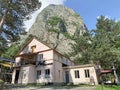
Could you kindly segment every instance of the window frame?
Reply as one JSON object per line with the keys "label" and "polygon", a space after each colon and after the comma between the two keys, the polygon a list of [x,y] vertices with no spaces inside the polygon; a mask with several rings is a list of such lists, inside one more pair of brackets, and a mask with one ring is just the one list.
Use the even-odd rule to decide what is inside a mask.
{"label": "window frame", "polygon": [[80,78],[80,75],[79,70],[74,70],[75,79],[76,78]]}
{"label": "window frame", "polygon": [[32,53],[35,51],[36,45],[32,45],[34,46],[31,46]]}
{"label": "window frame", "polygon": [[36,78],[39,79],[41,78],[41,70],[37,70],[37,73]]}
{"label": "window frame", "polygon": [[88,69],[86,69],[84,70],[85,78],[89,78],[90,76],[90,70]]}
{"label": "window frame", "polygon": [[50,69],[45,69],[45,78],[50,78]]}
{"label": "window frame", "polygon": [[42,54],[38,54],[37,59],[37,61],[39,61],[43,60],[43,54],[41,53]]}

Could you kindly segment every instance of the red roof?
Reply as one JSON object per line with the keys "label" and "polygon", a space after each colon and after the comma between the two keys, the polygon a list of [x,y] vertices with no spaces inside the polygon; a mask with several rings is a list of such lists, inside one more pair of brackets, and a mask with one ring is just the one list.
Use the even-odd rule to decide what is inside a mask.
{"label": "red roof", "polygon": [[101,74],[111,73],[113,71],[111,70],[100,70]]}

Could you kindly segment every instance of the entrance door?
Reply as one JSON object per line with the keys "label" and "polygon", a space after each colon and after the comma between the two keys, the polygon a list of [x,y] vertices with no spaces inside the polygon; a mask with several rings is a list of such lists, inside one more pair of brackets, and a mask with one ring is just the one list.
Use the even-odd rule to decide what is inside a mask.
{"label": "entrance door", "polygon": [[16,70],[15,81],[15,83],[18,83],[19,75],[19,70]]}
{"label": "entrance door", "polygon": [[69,71],[65,71],[65,75],[66,83],[69,83]]}

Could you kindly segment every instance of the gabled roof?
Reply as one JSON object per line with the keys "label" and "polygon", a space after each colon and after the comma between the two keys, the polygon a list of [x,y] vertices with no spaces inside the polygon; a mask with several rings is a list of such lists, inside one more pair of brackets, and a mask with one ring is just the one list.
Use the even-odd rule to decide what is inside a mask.
{"label": "gabled roof", "polygon": [[[38,54],[38,53],[47,51],[52,50],[58,54],[65,57],[65,58],[69,59],[69,61],[73,62],[75,65],[75,62],[73,61],[68,57],[62,54],[56,50],[52,48],[46,44],[42,41],[38,40],[38,39],[34,37],[30,39],[21,49],[15,56],[16,57],[22,56],[24,54],[19,55],[28,44],[30,44],[33,39],[36,39],[37,40],[46,46],[50,48],[50,49],[37,52],[33,53],[27,53],[30,55],[34,54]],[[26,53],[26,55],[27,55],[27,54]]]}
{"label": "gabled roof", "polygon": [[38,39],[34,37],[32,38],[27,42],[26,43],[15,56],[15,57],[19,55],[24,49],[28,44],[30,44],[33,39],[36,39],[37,40],[46,46],[50,48],[51,48],[51,47],[47,45],[43,42],[38,40]]}

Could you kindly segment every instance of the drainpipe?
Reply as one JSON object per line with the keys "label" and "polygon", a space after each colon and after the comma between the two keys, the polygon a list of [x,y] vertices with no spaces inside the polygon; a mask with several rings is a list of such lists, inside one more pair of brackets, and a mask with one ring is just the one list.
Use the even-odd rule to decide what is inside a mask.
{"label": "drainpipe", "polygon": [[54,79],[53,80],[55,84],[55,77],[56,79],[55,72],[55,59],[54,61],[54,65],[53,63],[54,67],[54,70],[53,68],[54,74]]}

